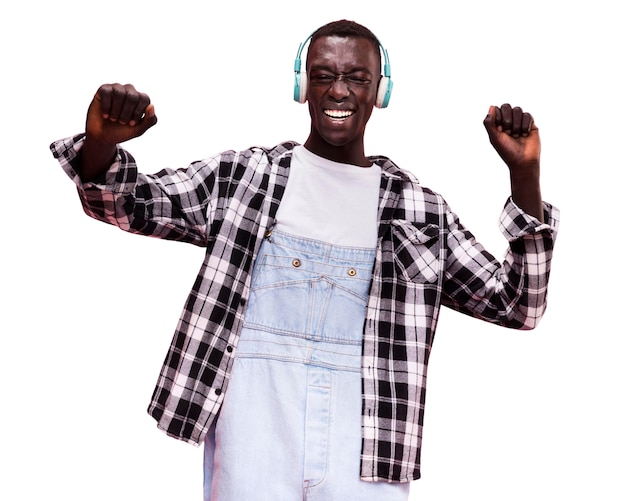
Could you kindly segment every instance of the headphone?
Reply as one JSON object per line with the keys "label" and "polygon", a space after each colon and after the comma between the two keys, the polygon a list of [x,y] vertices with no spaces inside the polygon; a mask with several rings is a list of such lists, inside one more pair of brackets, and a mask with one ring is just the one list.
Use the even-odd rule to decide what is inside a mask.
{"label": "headphone", "polygon": [[[378,40],[379,46],[384,59],[383,74],[378,86],[376,101],[375,106],[379,108],[383,108],[387,107],[391,96],[391,92],[393,87],[393,83],[391,79],[391,71],[387,51]],[[298,49],[294,65],[295,78],[294,87],[294,100],[299,103],[305,103],[307,99],[307,80],[306,71],[301,71],[301,55],[305,45],[311,38],[314,34],[311,34],[301,43]]]}

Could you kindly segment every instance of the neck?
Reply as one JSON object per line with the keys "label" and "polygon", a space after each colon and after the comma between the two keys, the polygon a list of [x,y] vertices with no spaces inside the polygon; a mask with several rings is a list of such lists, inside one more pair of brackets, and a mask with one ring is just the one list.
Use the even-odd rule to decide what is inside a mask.
{"label": "neck", "polygon": [[332,145],[315,137],[312,133],[304,144],[305,148],[311,152],[321,157],[331,161],[364,167],[370,167],[373,163],[364,155],[364,146],[363,141],[359,141],[338,146]]}

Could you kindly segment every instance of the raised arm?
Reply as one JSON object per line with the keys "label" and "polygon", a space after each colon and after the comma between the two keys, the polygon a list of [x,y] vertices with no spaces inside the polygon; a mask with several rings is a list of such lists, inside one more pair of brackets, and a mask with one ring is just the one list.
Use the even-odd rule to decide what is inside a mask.
{"label": "raised arm", "polygon": [[116,154],[116,145],[141,135],[158,122],[154,107],[151,103],[148,95],[137,91],[133,85],[109,84],[104,84],[97,91],[89,107],[86,122],[86,132],[85,143],[81,153],[80,176],[83,181],[88,181],[105,172],[111,164]]}
{"label": "raised arm", "polygon": [[483,122],[492,145],[509,168],[512,198],[516,205],[525,212],[544,222],[544,218],[540,184],[540,152],[541,148],[539,133],[532,116],[518,107],[512,107],[508,104],[504,104],[500,107],[491,106],[487,115]]}

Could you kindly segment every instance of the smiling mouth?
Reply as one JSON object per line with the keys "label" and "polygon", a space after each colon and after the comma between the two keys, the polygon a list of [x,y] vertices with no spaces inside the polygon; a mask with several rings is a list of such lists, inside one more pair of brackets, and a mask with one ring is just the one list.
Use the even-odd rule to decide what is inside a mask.
{"label": "smiling mouth", "polygon": [[341,110],[327,109],[323,111],[325,115],[332,119],[339,120],[345,119],[353,115],[354,113],[353,111],[349,110]]}

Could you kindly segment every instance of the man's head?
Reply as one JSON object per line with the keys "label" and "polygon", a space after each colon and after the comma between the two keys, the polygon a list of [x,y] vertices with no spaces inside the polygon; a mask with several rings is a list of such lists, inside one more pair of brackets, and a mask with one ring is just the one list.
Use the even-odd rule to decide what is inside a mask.
{"label": "man's head", "polygon": [[390,67],[387,52],[381,44],[376,36],[367,28],[353,21],[343,20],[329,23],[319,28],[307,38],[304,42],[300,44],[294,66],[295,73],[294,92],[294,98],[297,102],[304,103],[307,99],[307,88],[306,63],[304,72],[302,72],[301,54],[307,42],[310,40],[312,45],[319,37],[331,36],[361,38],[363,38],[370,41],[378,52],[378,48],[384,58],[384,65],[379,53],[379,63],[383,70],[383,77],[380,81],[377,98],[376,106],[380,108],[386,108],[389,102],[393,85],[390,76]]}
{"label": "man's head", "polygon": [[307,98],[311,119],[311,131],[305,146],[316,154],[335,161],[364,165],[369,164],[365,157],[363,141],[365,128],[377,100],[379,83],[381,79],[381,59],[378,39],[368,29],[352,21],[338,21],[321,27],[312,35],[306,62]]}

